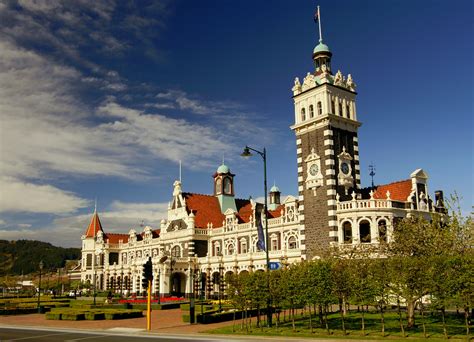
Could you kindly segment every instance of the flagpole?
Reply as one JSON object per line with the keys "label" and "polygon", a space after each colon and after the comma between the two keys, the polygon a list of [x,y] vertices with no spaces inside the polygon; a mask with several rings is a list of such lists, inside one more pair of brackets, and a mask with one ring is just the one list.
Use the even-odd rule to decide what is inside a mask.
{"label": "flagpole", "polygon": [[319,33],[319,41],[321,44],[323,40],[322,39],[321,19],[320,12],[320,7],[318,4],[317,8],[318,14]]}

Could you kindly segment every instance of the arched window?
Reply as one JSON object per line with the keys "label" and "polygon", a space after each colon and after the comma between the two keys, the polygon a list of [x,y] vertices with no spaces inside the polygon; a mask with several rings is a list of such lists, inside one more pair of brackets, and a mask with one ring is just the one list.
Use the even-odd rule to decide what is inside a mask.
{"label": "arched window", "polygon": [[318,115],[322,115],[322,103],[319,101],[317,104]]}
{"label": "arched window", "polygon": [[364,220],[359,223],[359,234],[361,243],[370,243],[371,241],[370,226],[370,222],[366,220]]}
{"label": "arched window", "polygon": [[232,184],[230,178],[226,178],[228,177],[224,178],[224,194],[232,194]]}
{"label": "arched window", "polygon": [[342,102],[339,102],[339,115],[342,116],[343,116],[343,109]]}
{"label": "arched window", "polygon": [[288,249],[297,249],[297,240],[295,236],[290,236],[288,239]]}
{"label": "arched window", "polygon": [[312,104],[311,106],[310,104],[309,109],[310,118],[313,118],[314,116],[314,108]]}
{"label": "arched window", "polygon": [[352,226],[350,222],[344,222],[343,225],[343,243],[350,244],[348,243],[352,243]]}
{"label": "arched window", "polygon": [[221,178],[217,178],[215,184],[215,190],[217,195],[222,193],[222,180]]}
{"label": "arched window", "polygon": [[379,241],[380,242],[387,242],[387,230],[386,221],[384,220],[380,220],[378,223]]}
{"label": "arched window", "polygon": [[302,108],[301,111],[301,120],[304,121],[306,120],[306,115],[305,108]]}
{"label": "arched window", "polygon": [[227,255],[233,255],[234,253],[234,246],[233,244],[229,244],[227,247]]}
{"label": "arched window", "polygon": [[331,100],[331,110],[332,114],[336,114],[335,101],[333,100]]}
{"label": "arched window", "polygon": [[180,246],[174,246],[171,250],[171,256],[174,257],[181,257],[181,250]]}
{"label": "arched window", "polygon": [[271,249],[269,250],[274,251],[279,250],[278,241],[278,236],[274,235],[272,235],[271,238]]}
{"label": "arched window", "polygon": [[346,117],[349,118],[350,118],[350,108],[349,104],[346,104]]}

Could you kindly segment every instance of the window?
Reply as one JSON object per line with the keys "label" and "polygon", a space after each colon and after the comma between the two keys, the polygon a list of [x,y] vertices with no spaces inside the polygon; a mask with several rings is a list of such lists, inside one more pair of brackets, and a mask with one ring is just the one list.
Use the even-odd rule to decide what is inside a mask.
{"label": "window", "polygon": [[322,115],[322,103],[319,101],[317,104],[318,115]]}
{"label": "window", "polygon": [[302,108],[301,111],[301,120],[304,121],[306,120],[306,115],[305,108]]}
{"label": "window", "polygon": [[217,178],[216,180],[215,187],[216,194],[221,194],[222,192],[222,180],[221,178]]}
{"label": "window", "polygon": [[288,239],[288,249],[297,249],[297,241],[295,236],[290,236]]}
{"label": "window", "polygon": [[314,109],[313,105],[311,105],[309,106],[310,118],[313,118],[314,116]]}
{"label": "window", "polygon": [[92,266],[92,254],[87,254],[86,257],[86,266],[88,267]]}
{"label": "window", "polygon": [[346,117],[349,118],[350,118],[350,108],[349,104],[346,104]]}
{"label": "window", "polygon": [[234,246],[233,244],[229,244],[227,248],[227,255],[233,255],[234,253]]}
{"label": "window", "polygon": [[181,257],[181,250],[180,246],[174,246],[171,251],[171,256],[176,257]]}
{"label": "window", "polygon": [[378,223],[379,241],[380,242],[387,242],[387,232],[386,221],[384,220],[380,220]]}
{"label": "window", "polygon": [[232,184],[230,179],[228,178],[224,178],[224,194],[232,194]]}
{"label": "window", "polygon": [[247,247],[247,242],[244,240],[245,241],[241,241],[241,252],[242,254],[246,254],[248,252]]}
{"label": "window", "polygon": [[347,244],[352,243],[352,227],[350,222],[344,222],[343,225],[343,243]]}
{"label": "window", "polygon": [[277,237],[273,237],[271,240],[271,251],[275,251],[279,249],[278,246],[278,239]]}
{"label": "window", "polygon": [[342,116],[343,116],[343,109],[342,102],[339,102],[339,115]]}
{"label": "window", "polygon": [[370,225],[369,221],[365,220],[364,220],[359,223],[359,229],[360,241],[363,243],[369,243],[371,242]]}
{"label": "window", "polygon": [[221,253],[220,247],[220,243],[219,242],[215,242],[214,247],[214,256],[219,256]]}
{"label": "window", "polygon": [[331,110],[332,114],[335,114],[335,109],[336,111],[335,106],[335,101],[333,100],[331,100]]}

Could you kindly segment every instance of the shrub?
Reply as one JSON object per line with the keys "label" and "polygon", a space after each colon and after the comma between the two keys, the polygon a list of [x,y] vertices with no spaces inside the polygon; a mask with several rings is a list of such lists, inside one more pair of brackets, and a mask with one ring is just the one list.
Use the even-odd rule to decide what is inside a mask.
{"label": "shrub", "polygon": [[62,313],[60,312],[49,312],[45,314],[45,318],[49,320],[61,320]]}
{"label": "shrub", "polygon": [[70,320],[74,321],[83,320],[85,319],[85,313],[75,312],[66,312],[61,314],[61,319],[64,320]]}
{"label": "shrub", "polygon": [[85,319],[88,320],[104,320],[105,318],[105,313],[103,312],[96,312],[90,311],[85,313]]}

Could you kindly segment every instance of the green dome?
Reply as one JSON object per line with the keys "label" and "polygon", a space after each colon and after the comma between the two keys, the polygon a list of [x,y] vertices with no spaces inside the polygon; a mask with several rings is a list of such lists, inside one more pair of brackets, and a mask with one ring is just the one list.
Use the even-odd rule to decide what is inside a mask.
{"label": "green dome", "polygon": [[274,184],[270,190],[270,192],[280,192],[280,189],[275,185]]}
{"label": "green dome", "polygon": [[322,52],[325,52],[330,53],[329,47],[325,44],[321,42],[314,48],[313,53],[314,54]]}
{"label": "green dome", "polygon": [[222,164],[222,165],[218,167],[217,172],[218,173],[223,173],[221,174],[227,173],[231,172],[230,171],[229,167],[224,164]]}

